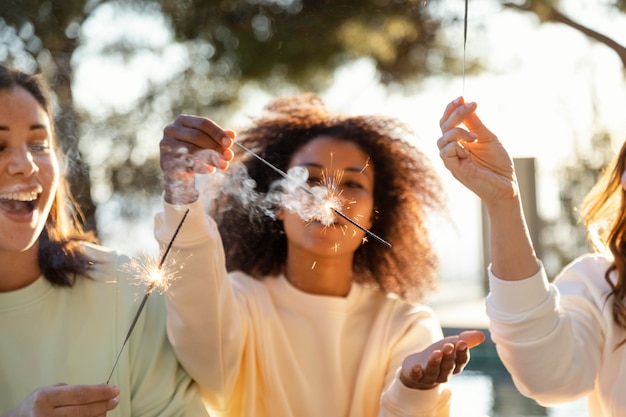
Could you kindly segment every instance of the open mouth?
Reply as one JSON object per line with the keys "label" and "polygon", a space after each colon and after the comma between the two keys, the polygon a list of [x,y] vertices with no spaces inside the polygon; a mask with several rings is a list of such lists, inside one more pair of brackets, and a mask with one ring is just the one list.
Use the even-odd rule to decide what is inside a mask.
{"label": "open mouth", "polygon": [[35,209],[38,199],[39,194],[36,192],[12,192],[8,193],[4,193],[0,194],[0,209],[6,212],[16,214],[26,214],[30,213]]}

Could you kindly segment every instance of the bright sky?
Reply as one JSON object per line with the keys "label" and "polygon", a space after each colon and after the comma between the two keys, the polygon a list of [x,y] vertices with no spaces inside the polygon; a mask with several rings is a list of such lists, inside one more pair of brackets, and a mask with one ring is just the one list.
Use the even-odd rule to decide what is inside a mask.
{"label": "bright sky", "polygon": [[[387,91],[376,83],[374,69],[365,59],[337,72],[335,83],[323,96],[331,108],[350,113],[383,113],[398,117],[413,126],[418,133],[418,146],[432,157],[445,180],[454,225],[437,224],[433,236],[441,253],[443,281],[453,280],[474,270],[477,277],[483,273],[478,237],[480,228],[479,205],[475,198],[453,180],[440,163],[435,142],[439,135],[438,122],[446,103],[460,95],[478,102],[480,118],[501,138],[513,157],[534,157],[537,161],[537,176],[540,214],[546,218],[558,215],[558,186],[553,179],[556,168],[568,160],[575,146],[586,148],[593,133],[603,130],[610,132],[616,140],[626,137],[626,86],[621,62],[612,50],[589,40],[578,32],[564,25],[548,24],[540,25],[533,15],[497,8],[494,0],[470,0],[467,48],[467,59],[479,57],[487,72],[478,76],[468,76],[463,84],[462,76],[432,77],[418,91],[405,94]],[[147,80],[160,80],[168,75],[162,71],[184,61],[184,52],[177,46],[165,46],[171,39],[161,22],[148,19],[138,26],[136,18],[125,21],[105,4],[97,15],[84,29],[83,35],[88,43],[76,54],[75,99],[87,109],[97,114],[102,105],[109,103],[122,110],[132,106],[133,100],[141,95]],[[161,56],[146,54],[127,65],[100,62],[97,58],[103,42],[91,40],[110,32],[102,28],[111,27],[111,23],[154,48],[164,47]],[[572,18],[605,34],[626,46],[626,17],[616,12],[606,12],[600,0],[579,0],[562,9]],[[247,104],[240,114],[233,116],[232,123],[244,122],[246,115],[257,113],[270,97],[253,89],[246,89]],[[128,248],[128,235],[122,234],[126,226],[104,237],[105,244],[134,254],[137,245]],[[150,219],[131,234],[146,236],[146,251],[154,250]],[[444,34],[451,41],[458,40],[459,50],[463,48],[462,25],[457,25]],[[447,13],[446,7],[461,17],[464,0],[443,2],[441,13]],[[156,146],[162,126],[157,126],[154,133]]]}

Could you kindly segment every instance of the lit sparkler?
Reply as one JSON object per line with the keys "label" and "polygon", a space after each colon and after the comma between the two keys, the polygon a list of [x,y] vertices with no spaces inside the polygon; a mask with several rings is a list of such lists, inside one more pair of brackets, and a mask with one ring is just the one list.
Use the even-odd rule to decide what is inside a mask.
{"label": "lit sparkler", "polygon": [[[300,184],[298,183],[298,187],[310,195],[322,205],[327,212],[331,212],[341,217],[373,238],[388,248],[391,248],[391,244],[369,230],[365,228],[349,217],[342,213],[338,207],[340,205],[340,201],[333,192],[327,192],[324,197],[321,196],[304,183]],[[233,143],[266,165],[286,179],[295,183],[297,183],[297,181],[291,177],[286,173],[273,165],[250,149],[238,142]]]}
{"label": "lit sparkler", "polygon": [[170,251],[175,239],[181,228],[189,212],[188,208],[184,214],[163,254],[159,263],[155,269],[151,268],[147,268],[145,278],[149,283],[143,298],[130,326],[124,341],[118,353],[106,383],[109,383],[123,351],[123,350],[127,343],[149,296],[157,286],[164,286],[165,275],[162,270],[168,254]]}

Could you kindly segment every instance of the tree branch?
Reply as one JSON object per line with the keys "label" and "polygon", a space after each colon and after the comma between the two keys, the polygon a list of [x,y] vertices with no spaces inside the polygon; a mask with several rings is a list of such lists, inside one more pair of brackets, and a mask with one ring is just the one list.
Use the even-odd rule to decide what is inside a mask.
{"label": "tree branch", "polygon": [[556,9],[552,6],[541,2],[535,7],[526,3],[526,5],[522,5],[509,2],[503,2],[503,7],[511,8],[523,11],[535,13],[543,22],[554,22],[564,24],[579,31],[590,38],[609,47],[617,53],[622,63],[623,68],[626,69],[626,48],[611,38],[587,27],[573,20]]}

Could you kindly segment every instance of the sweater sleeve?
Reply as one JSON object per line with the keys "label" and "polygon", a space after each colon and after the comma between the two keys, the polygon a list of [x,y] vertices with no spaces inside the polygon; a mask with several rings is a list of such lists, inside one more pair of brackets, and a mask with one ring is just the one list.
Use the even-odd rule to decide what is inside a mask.
{"label": "sweater sleeve", "polygon": [[201,201],[185,206],[176,206],[164,203],[164,211],[155,216],[155,235],[163,249],[168,245],[180,223],[185,211],[190,210],[175,239],[167,263],[176,267],[176,274],[170,287],[165,293],[167,308],[167,332],[178,358],[192,378],[199,383],[205,400],[214,408],[221,409],[232,391],[240,364],[246,328],[236,305],[232,287],[227,276],[223,247],[215,222],[204,212]]}
{"label": "sweater sleeve", "polygon": [[409,355],[421,351],[443,337],[441,326],[431,310],[420,306],[404,317],[411,317],[408,327],[394,345],[390,361],[389,373],[386,378],[387,386],[382,396],[379,417],[449,417],[451,394],[445,383],[430,390],[419,390],[406,387],[399,378],[401,363]]}
{"label": "sweater sleeve", "polygon": [[381,411],[378,417],[389,417],[393,416],[402,417],[449,417],[450,407],[451,394],[444,384],[440,384],[431,390],[419,390],[406,387],[399,379],[399,369],[390,387],[383,394],[381,405]]}
{"label": "sweater sleeve", "polygon": [[519,391],[545,406],[561,402],[574,400],[588,393],[593,389],[600,362],[604,339],[604,327],[601,313],[603,298],[591,279],[588,262],[577,262],[567,267],[556,280],[554,284],[549,284],[543,265],[534,276],[520,281],[505,281],[497,278],[489,268],[490,290],[487,300],[487,313],[490,319],[490,331],[500,357],[512,376]]}

